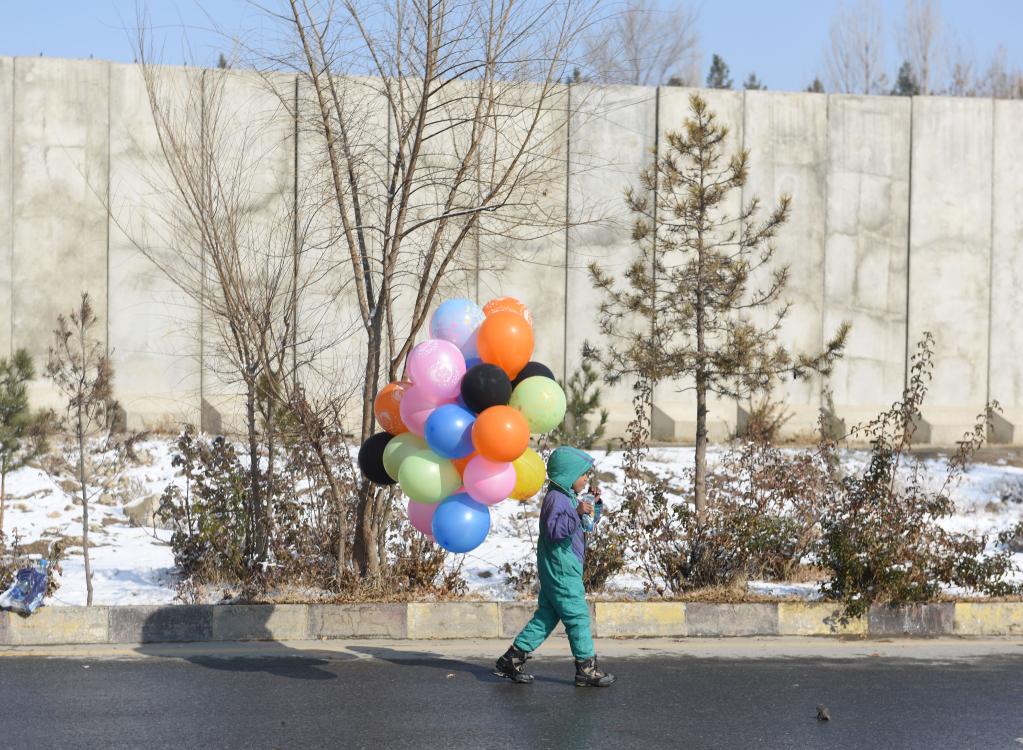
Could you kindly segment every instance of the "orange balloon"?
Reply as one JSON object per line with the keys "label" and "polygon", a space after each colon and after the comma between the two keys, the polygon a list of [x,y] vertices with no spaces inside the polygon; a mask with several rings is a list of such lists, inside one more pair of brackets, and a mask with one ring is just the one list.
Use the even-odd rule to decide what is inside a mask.
{"label": "orange balloon", "polygon": [[478,455],[475,451],[473,453],[463,458],[457,459],[452,459],[451,461],[461,476],[464,475],[465,468],[470,461]]}
{"label": "orange balloon", "polygon": [[524,303],[513,297],[503,297],[492,300],[485,304],[483,310],[485,315],[489,317],[491,315],[498,312],[511,312],[522,316],[531,327],[533,323],[532,315]]}
{"label": "orange balloon", "polygon": [[534,341],[532,329],[522,316],[513,312],[501,311],[488,316],[479,327],[477,342],[479,355],[483,362],[494,364],[502,368],[510,379],[514,379],[522,368],[529,362],[534,346]]}
{"label": "orange balloon", "polygon": [[494,462],[511,462],[523,455],[529,444],[529,426],[524,417],[516,410],[508,406],[499,405],[488,408],[479,414],[472,428],[472,439],[475,447],[480,455]]}
{"label": "orange balloon", "polygon": [[397,435],[408,431],[408,427],[403,422],[400,415],[400,402],[406,391],[413,385],[406,381],[391,382],[378,392],[374,402],[374,413],[378,422],[385,431],[393,435]]}

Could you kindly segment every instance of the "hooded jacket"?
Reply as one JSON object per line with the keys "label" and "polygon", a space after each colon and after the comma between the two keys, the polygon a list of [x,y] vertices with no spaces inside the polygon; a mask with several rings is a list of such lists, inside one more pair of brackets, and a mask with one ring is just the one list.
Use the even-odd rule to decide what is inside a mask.
{"label": "hooded jacket", "polygon": [[552,558],[570,550],[581,565],[584,560],[585,549],[584,528],[576,509],[578,499],[571,486],[594,465],[594,459],[583,451],[572,447],[564,446],[553,451],[548,461],[549,488],[542,505],[540,520],[540,542],[538,546],[538,557],[542,563],[543,557]]}

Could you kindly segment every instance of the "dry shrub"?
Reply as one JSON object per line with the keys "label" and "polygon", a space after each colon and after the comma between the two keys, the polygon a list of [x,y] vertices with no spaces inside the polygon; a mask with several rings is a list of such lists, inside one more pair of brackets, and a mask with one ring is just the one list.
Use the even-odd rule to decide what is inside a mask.
{"label": "dry shrub", "polygon": [[[261,496],[271,502],[267,561],[254,564],[246,553],[245,539],[254,533],[255,514],[263,510],[251,507],[249,469],[231,442],[220,436],[207,441],[187,429],[179,436],[173,462],[185,478],[184,489],[175,483],[166,487],[157,514],[171,525],[175,565],[180,569],[182,598],[193,599],[220,586],[239,591],[242,600],[261,600],[274,591],[303,589],[346,601],[400,599],[426,595],[451,596],[465,592],[458,568],[446,570],[447,553],[410,527],[401,511],[391,512],[385,562],[379,576],[367,578],[357,575],[350,566],[337,564],[338,535],[351,532],[358,482],[347,445],[341,443],[333,459],[337,467],[330,489],[320,476],[321,461],[304,441],[284,441],[276,471],[261,471]],[[339,509],[334,499],[340,491],[343,504]],[[351,549],[351,537],[343,547]]]}
{"label": "dry shrub", "polygon": [[824,518],[819,558],[831,570],[831,577],[821,585],[825,596],[845,602],[845,616],[862,615],[872,603],[899,604],[935,600],[944,585],[995,596],[1017,594],[1021,588],[1004,580],[1014,567],[1008,549],[986,555],[987,538],[948,531],[938,523],[956,511],[950,494],[978,449],[982,446],[998,404],[990,404],[971,432],[965,435],[949,464],[944,483],[936,490],[929,489],[921,462],[911,456],[911,444],[932,372],[933,338],[927,333],[914,354],[909,380],[900,401],[865,425],[855,428],[852,434],[868,438],[871,448],[864,472],[844,477]]}

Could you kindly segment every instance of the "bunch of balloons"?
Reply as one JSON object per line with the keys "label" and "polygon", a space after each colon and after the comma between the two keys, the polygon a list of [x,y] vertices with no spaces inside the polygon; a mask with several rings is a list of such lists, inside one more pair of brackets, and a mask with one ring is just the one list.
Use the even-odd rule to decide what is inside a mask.
{"label": "bunch of balloons", "polygon": [[429,339],[412,348],[406,360],[406,380],[390,383],[377,393],[373,410],[383,431],[373,435],[361,446],[358,459],[360,469],[370,481],[384,485],[398,483],[409,499],[407,516],[414,527],[451,552],[468,552],[483,542],[490,529],[489,507],[509,498],[525,500],[539,492],[547,476],[543,459],[529,447],[530,436],[551,431],[563,421],[567,399],[549,367],[531,360],[534,344],[532,317],[522,302],[506,296],[489,302],[482,308],[467,299],[454,299],[443,302],[432,315]]}

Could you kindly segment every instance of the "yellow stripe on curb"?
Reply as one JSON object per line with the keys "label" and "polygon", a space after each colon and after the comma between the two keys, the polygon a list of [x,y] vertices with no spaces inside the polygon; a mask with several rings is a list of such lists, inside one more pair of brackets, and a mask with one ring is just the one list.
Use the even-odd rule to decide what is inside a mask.
{"label": "yellow stripe on curb", "polygon": [[958,635],[1023,635],[1023,603],[956,603],[954,611],[954,633]]}
{"label": "yellow stripe on curb", "polygon": [[596,629],[600,637],[649,637],[653,636],[670,637],[681,637],[687,634],[685,615],[685,604],[681,602],[596,602]]}
{"label": "yellow stripe on curb", "polygon": [[863,617],[851,620],[845,623],[841,622],[842,604],[817,602],[806,603],[800,602],[778,602],[779,635],[823,636],[846,635],[858,635],[865,636],[867,632],[867,619]]}

